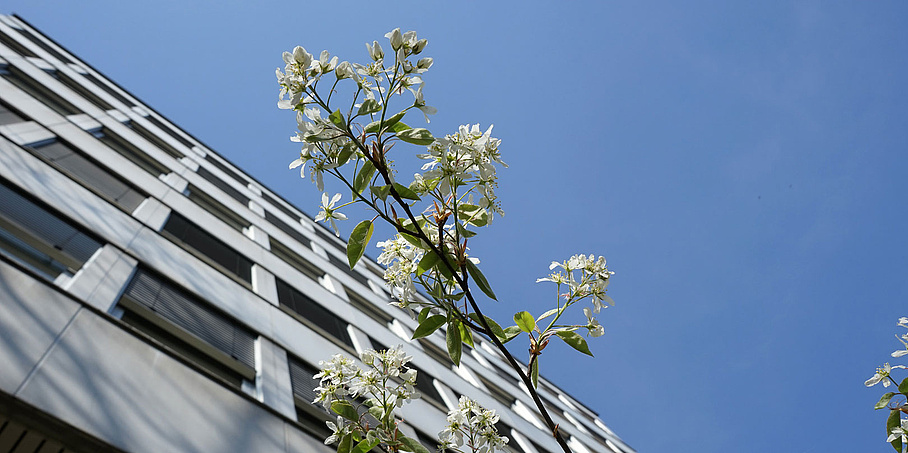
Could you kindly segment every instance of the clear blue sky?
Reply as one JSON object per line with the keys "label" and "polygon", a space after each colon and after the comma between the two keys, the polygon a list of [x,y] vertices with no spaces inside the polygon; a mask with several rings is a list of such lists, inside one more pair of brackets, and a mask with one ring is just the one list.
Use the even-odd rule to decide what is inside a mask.
{"label": "clear blue sky", "polygon": [[883,389],[867,390],[862,384],[896,347],[897,317],[908,314],[908,205],[908,115],[908,27],[906,2],[536,2],[319,2],[168,2],[57,2],[6,0],[3,12],[16,12],[261,181],[314,215],[319,193],[286,166],[299,148],[287,140],[296,126],[289,113],[277,110],[274,72],[282,52],[300,43],[314,53],[326,48],[343,59],[365,60],[364,42],[379,39],[391,28],[414,29],[430,43],[425,53],[436,58],[425,88],[426,99],[440,110],[430,126],[440,135],[465,122],[494,123],[509,169],[501,173],[501,195],[507,215],[472,246],[501,300],[489,310],[507,319],[520,306],[540,312],[548,308],[550,291],[533,283],[551,260],[582,252],[605,255],[616,274],[609,292],[619,304],[601,317],[607,334],[591,344],[595,359],[552,348],[542,358],[543,374],[589,404],[616,432],[639,451],[756,452],[886,451],[883,413],[871,410]]}

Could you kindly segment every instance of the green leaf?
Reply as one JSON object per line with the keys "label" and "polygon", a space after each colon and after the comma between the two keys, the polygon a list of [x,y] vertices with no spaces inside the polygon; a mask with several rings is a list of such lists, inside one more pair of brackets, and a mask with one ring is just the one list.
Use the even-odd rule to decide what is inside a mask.
{"label": "green leaf", "polygon": [[418,238],[414,236],[404,233],[399,233],[406,241],[415,246],[421,249],[428,249],[428,247]]}
{"label": "green leaf", "polygon": [[406,130],[411,129],[411,127],[402,122],[397,122],[388,128],[389,131],[397,133]]}
{"label": "green leaf", "polygon": [[386,119],[382,122],[378,121],[372,122],[367,125],[364,130],[367,133],[376,133],[380,132],[379,126],[381,125],[382,128],[381,133],[383,133],[390,128],[396,124],[402,119],[406,112],[406,109],[396,114],[391,117]]}
{"label": "green leaf", "polygon": [[470,275],[474,280],[482,291],[490,298],[497,301],[497,299],[488,282],[477,266],[469,260],[466,260],[466,267]]}
{"label": "green leaf", "polygon": [[413,334],[412,339],[418,339],[432,334],[446,322],[446,317],[442,315],[435,315],[427,318],[425,321],[421,322]]}
{"label": "green leaf", "polygon": [[367,160],[354,178],[353,190],[357,193],[352,197],[356,200],[356,194],[360,194],[370,183],[375,172],[375,168],[371,161]]}
{"label": "green leaf", "polygon": [[417,317],[417,320],[420,325],[423,322],[427,319],[431,312],[432,307],[424,307],[419,313]]}
{"label": "green leaf", "polygon": [[[901,411],[893,410],[890,414],[887,420],[887,436],[892,433],[893,428],[901,426],[900,417]],[[894,440],[890,444],[900,453],[902,452],[902,444],[901,435]]]}
{"label": "green leaf", "polygon": [[408,451],[414,453],[430,453],[428,449],[418,442],[418,441],[408,437],[404,436],[400,440],[404,445],[404,451]]}
{"label": "green leaf", "polygon": [[529,333],[533,331],[536,327],[535,321],[533,317],[529,312],[525,311],[521,311],[514,315],[514,319],[518,327],[524,332]]}
{"label": "green leaf", "polygon": [[368,452],[377,446],[381,442],[377,439],[370,439],[366,439],[361,441],[352,449],[352,453],[364,453]]}
{"label": "green leaf", "polygon": [[551,309],[539,316],[536,320],[537,325],[541,320],[553,315],[559,311],[556,307],[555,309]]}
{"label": "green leaf", "polygon": [[351,271],[361,258],[370,240],[374,230],[374,226],[371,220],[365,220],[356,225],[349,238],[346,249],[348,261]]}
{"label": "green leaf", "polygon": [[449,355],[455,365],[459,367],[462,351],[462,341],[460,331],[455,324],[453,327],[451,324],[458,321],[452,321],[448,326],[446,330],[446,343]]}
{"label": "green leaf", "polygon": [[539,364],[539,357],[537,355],[536,360],[531,363],[530,371],[532,382],[534,388],[538,388]]}
{"label": "green leaf", "polygon": [[417,266],[416,275],[419,276],[423,274],[437,265],[440,261],[439,256],[433,251],[428,251],[419,262]]}
{"label": "green leaf", "polygon": [[458,218],[478,227],[482,227],[488,224],[488,214],[477,205],[467,204],[460,204],[458,207]]}
{"label": "green leaf", "polygon": [[373,99],[366,99],[361,105],[357,112],[357,116],[366,115],[380,111],[381,111],[381,104],[377,100]]}
{"label": "green leaf", "polygon": [[337,159],[338,167],[346,164],[349,159],[352,155],[356,148],[355,142],[348,142],[341,150],[338,155]]}
{"label": "green leaf", "polygon": [[[491,318],[483,315],[483,317],[494,335],[504,342],[506,337],[504,332],[500,325]],[[468,316],[476,322],[477,324],[482,325],[479,315],[472,311]]]}
{"label": "green leaf", "polygon": [[338,445],[337,453],[350,453],[352,446],[352,434],[347,432],[341,439]]}
{"label": "green leaf", "polygon": [[346,126],[343,115],[339,109],[329,115],[329,120],[336,126],[342,130],[344,130]]}
{"label": "green leaf", "polygon": [[384,414],[383,415],[382,407],[380,406],[373,406],[368,409],[368,413],[377,420],[381,420]]}
{"label": "green leaf", "polygon": [[457,322],[463,342],[471,347],[475,347],[472,336],[472,333],[469,326],[460,321]]}
{"label": "green leaf", "polygon": [[586,340],[580,335],[575,332],[571,331],[558,331],[554,333],[566,343],[575,349],[581,352],[590,356],[593,356],[588,347]]}
{"label": "green leaf", "polygon": [[517,326],[511,326],[502,330],[504,331],[505,337],[502,341],[502,343],[506,343],[516,338],[520,334],[522,330]]}
{"label": "green leaf", "polygon": [[380,186],[370,186],[370,191],[377,197],[383,201],[385,201],[390,192],[391,185],[384,185]]}
{"label": "green leaf", "polygon": [[876,410],[881,409],[887,407],[889,402],[891,399],[895,394],[894,392],[886,392],[881,398],[878,403],[875,404],[874,409]]}
{"label": "green leaf", "polygon": [[459,234],[465,238],[469,238],[475,236],[477,233],[474,232],[466,229],[464,226],[459,223],[456,223],[456,227]]}
{"label": "green leaf", "polygon": [[908,377],[907,377],[899,384],[898,389],[900,393],[908,393]]}
{"label": "green leaf", "polygon": [[396,136],[403,141],[411,144],[420,145],[429,145],[435,141],[435,139],[427,129],[423,128],[412,128],[397,133]]}
{"label": "green leaf", "polygon": [[395,182],[393,186],[396,191],[401,197],[401,198],[413,200],[420,200],[420,198],[416,192],[407,187]]}
{"label": "green leaf", "polygon": [[346,401],[337,400],[331,403],[331,410],[342,417],[352,421],[356,421],[359,419],[359,415],[355,409],[350,403]]}

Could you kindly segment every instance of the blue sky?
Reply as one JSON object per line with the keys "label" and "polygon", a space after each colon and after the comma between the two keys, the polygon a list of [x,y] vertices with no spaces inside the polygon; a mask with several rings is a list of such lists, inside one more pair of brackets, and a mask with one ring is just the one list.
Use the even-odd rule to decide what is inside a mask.
{"label": "blue sky", "polygon": [[502,172],[500,194],[507,215],[471,245],[501,301],[487,304],[491,313],[507,320],[519,307],[540,313],[551,303],[550,290],[532,283],[547,272],[547,263],[578,253],[604,254],[616,273],[609,292],[618,303],[601,316],[607,335],[592,342],[593,360],[563,348],[548,348],[542,358],[543,374],[591,406],[616,432],[639,451],[757,452],[886,451],[883,413],[871,410],[882,391],[861,385],[896,347],[896,318],[906,314],[908,143],[908,29],[905,2],[536,2],[493,4],[489,2],[283,2],[138,2],[7,0],[2,10],[17,13],[274,190],[314,215],[320,194],[286,166],[299,148],[287,140],[296,126],[291,115],[277,109],[274,73],[282,51],[301,44],[314,53],[324,49],[354,62],[368,58],[363,45],[395,27],[418,30],[436,64],[426,76],[425,99],[439,110],[430,127],[439,136],[465,123],[494,124],[509,169]]}

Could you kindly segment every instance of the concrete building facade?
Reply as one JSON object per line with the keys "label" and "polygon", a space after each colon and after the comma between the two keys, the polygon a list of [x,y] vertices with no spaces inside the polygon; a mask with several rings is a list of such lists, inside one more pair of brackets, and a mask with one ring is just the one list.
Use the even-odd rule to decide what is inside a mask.
{"label": "concrete building facade", "polygon": [[[501,414],[500,427],[514,452],[545,453],[559,450],[534,412],[531,398],[497,352],[483,340],[464,354],[462,367],[452,368],[441,334],[410,342],[416,321],[390,303],[379,265],[365,259],[352,271],[346,264],[344,243],[312,219],[17,16],[0,16],[0,453],[121,452],[332,452],[324,443],[329,415],[313,404],[315,364],[340,352],[356,357],[364,349],[403,344],[419,372],[418,388],[424,397],[402,408],[403,430],[430,447],[459,395],[467,395]],[[575,452],[633,452],[593,411],[542,378],[539,390]]]}

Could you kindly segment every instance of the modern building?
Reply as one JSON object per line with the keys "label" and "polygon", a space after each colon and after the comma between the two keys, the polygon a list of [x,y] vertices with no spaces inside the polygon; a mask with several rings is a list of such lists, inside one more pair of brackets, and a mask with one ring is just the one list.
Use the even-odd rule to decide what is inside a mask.
{"label": "modern building", "polygon": [[[408,314],[390,304],[378,264],[364,259],[352,272],[346,264],[344,243],[292,205],[17,16],[0,16],[0,453],[121,452],[332,452],[324,443],[328,414],[313,404],[315,364],[341,352],[355,357],[365,348],[404,344],[419,372],[418,388],[424,397],[401,409],[405,432],[434,449],[434,439],[459,395],[467,395],[501,414],[500,427],[514,452],[543,453],[560,450],[534,413],[531,398],[497,352],[484,340],[464,354],[462,368],[452,368],[440,334],[408,342],[416,323]],[[575,452],[633,453],[589,408],[541,378],[541,394]]]}

